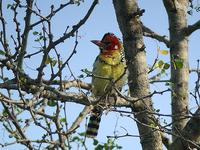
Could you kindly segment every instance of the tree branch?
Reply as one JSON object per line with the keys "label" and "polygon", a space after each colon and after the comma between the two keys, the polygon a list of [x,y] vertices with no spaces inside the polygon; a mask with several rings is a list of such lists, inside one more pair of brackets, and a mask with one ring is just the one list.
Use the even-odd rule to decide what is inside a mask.
{"label": "tree branch", "polygon": [[50,43],[46,50],[45,51],[40,67],[38,69],[39,73],[38,71],[38,77],[37,77],[39,82],[41,81],[43,74],[43,68],[44,70],[46,60],[48,56],[49,51],[57,45],[59,44],[68,38],[72,36],[74,36],[74,34],[87,20],[91,14],[95,7],[98,3],[98,0],[94,0],[94,1],[86,14],[83,19],[80,20],[79,23],[78,23],[71,28],[73,29],[69,32],[64,34],[63,36],[56,40],[51,42]]}
{"label": "tree branch", "polygon": [[[28,140],[27,139],[27,138],[21,128],[15,115],[15,113],[14,115],[12,111],[11,113],[9,109],[2,101],[2,104],[4,108],[8,114],[9,117],[14,125],[20,136],[20,137],[17,138],[22,139]],[[34,150],[34,149],[31,144],[30,141],[25,141],[27,142],[22,142],[22,144],[23,144],[29,148],[30,150]]]}
{"label": "tree branch", "polygon": [[164,43],[169,49],[170,42],[169,39],[166,38],[166,36],[162,36],[153,31],[149,28],[144,25],[142,25],[143,32],[144,36],[152,38]]}
{"label": "tree branch", "polygon": [[68,132],[72,132],[73,130],[73,133],[75,129],[78,128],[83,119],[87,116],[85,115],[89,115],[87,114],[91,112],[90,111],[93,109],[92,105],[88,106],[85,106],[81,113],[79,115],[76,119],[72,124],[70,128],[69,127]]}
{"label": "tree branch", "polygon": [[65,34],[61,37],[55,41],[54,41],[50,47],[51,48],[55,47],[57,45],[62,42],[64,42],[64,40],[74,35],[75,32],[84,24],[85,24],[85,23],[91,14],[95,7],[98,3],[98,0],[94,0],[91,6],[86,14],[83,19],[80,20],[78,24],[75,25],[71,28],[73,28],[69,33]]}
{"label": "tree branch", "polygon": [[197,21],[197,22],[192,25],[190,25],[186,28],[186,32],[185,30],[187,36],[189,36],[194,32],[199,29],[200,29],[200,20]]}
{"label": "tree branch", "polygon": [[[197,145],[194,143],[197,142],[198,144],[200,137],[200,127],[199,129],[200,125],[200,106],[193,115],[193,116],[188,122],[181,132],[181,137],[177,137],[174,141],[170,146],[170,150],[179,149],[188,149],[188,147],[197,148]],[[182,138],[183,136],[184,138],[184,139]],[[185,138],[186,140],[186,141],[184,140]],[[199,145],[198,148],[200,148]],[[193,142],[188,142],[191,141]]]}
{"label": "tree branch", "polygon": [[[31,25],[30,24],[30,28],[32,28],[45,21],[46,21],[52,17],[61,10],[65,8],[67,6],[74,3],[73,2],[73,1],[70,0],[70,1],[64,4],[61,4],[60,7],[55,10],[45,17],[42,17],[42,19],[36,22]],[[38,14],[37,13],[33,11],[36,15],[40,15]]]}
{"label": "tree branch", "polygon": [[33,0],[26,0],[27,5],[26,14],[25,19],[24,17],[25,22],[25,26],[23,34],[21,36],[22,38],[21,51],[20,51],[17,59],[19,60],[17,60],[18,66],[21,70],[23,66],[22,67],[23,63],[24,56],[26,53],[26,49],[28,40],[28,36],[31,28],[30,29],[30,24],[32,11],[31,11],[33,3]]}

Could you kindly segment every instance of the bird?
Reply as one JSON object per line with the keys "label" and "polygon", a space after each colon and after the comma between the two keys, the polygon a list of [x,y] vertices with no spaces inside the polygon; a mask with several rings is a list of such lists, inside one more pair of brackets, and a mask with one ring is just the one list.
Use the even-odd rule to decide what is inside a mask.
{"label": "bird", "polygon": [[[105,95],[116,93],[114,89],[115,88],[121,90],[126,80],[126,64],[124,56],[124,50],[123,45],[121,41],[117,36],[112,33],[109,32],[105,34],[101,40],[92,40],[91,42],[98,46],[100,51],[99,55],[97,56],[95,61],[93,65],[92,76],[92,90],[91,90],[94,97],[97,97],[103,98],[107,97]],[[86,133],[86,137],[92,138],[96,138],[98,131],[101,118],[103,112],[103,108],[101,105],[95,104],[91,113],[90,118],[87,126]]]}

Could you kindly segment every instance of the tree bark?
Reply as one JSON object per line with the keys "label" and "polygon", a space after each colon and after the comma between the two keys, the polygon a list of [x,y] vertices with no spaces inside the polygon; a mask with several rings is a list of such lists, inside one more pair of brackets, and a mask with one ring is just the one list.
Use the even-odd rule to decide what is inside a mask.
{"label": "tree bark", "polygon": [[[146,96],[150,93],[149,82],[147,74],[147,68],[145,51],[145,47],[143,41],[143,34],[141,25],[139,17],[144,12],[139,10],[136,0],[113,0],[114,5],[117,18],[120,29],[123,35],[123,40],[125,51],[125,55],[127,62],[128,72],[129,70],[128,82],[131,96],[142,97]],[[137,121],[137,125],[139,130],[140,138],[141,143],[143,150],[162,150],[162,141],[160,132],[156,129],[158,124],[154,116],[146,112],[149,111],[153,112],[153,108],[151,98],[146,98],[136,102],[133,101],[131,108]]]}
{"label": "tree bark", "polygon": [[181,136],[176,138],[172,144],[170,146],[169,150],[186,150],[190,148],[195,148],[200,149],[200,144],[199,146],[200,140],[200,126],[199,128],[200,122],[200,107],[199,107],[193,116],[188,122],[186,126],[184,128],[181,133],[182,134]]}
{"label": "tree bark", "polygon": [[[172,93],[171,95],[172,99],[172,122],[173,122],[172,126],[172,130],[173,134],[180,135],[180,131],[184,128],[188,120],[184,117],[188,115],[188,81],[189,77],[188,56],[188,38],[184,32],[185,32],[185,28],[187,28],[187,16],[188,4],[188,0],[163,0],[164,5],[166,9],[168,16],[169,23],[170,43],[170,49],[171,67],[171,71]],[[173,141],[177,137],[173,135],[172,139]]]}

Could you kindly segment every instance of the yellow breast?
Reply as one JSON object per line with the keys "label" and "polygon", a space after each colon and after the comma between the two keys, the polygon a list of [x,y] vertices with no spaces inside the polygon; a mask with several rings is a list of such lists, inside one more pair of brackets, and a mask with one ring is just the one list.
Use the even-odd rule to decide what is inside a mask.
{"label": "yellow breast", "polygon": [[97,58],[94,64],[93,73],[94,77],[92,79],[92,91],[95,96],[99,96],[103,95],[110,85],[117,80],[118,80],[115,85],[115,87],[120,88],[122,87],[125,81],[124,77],[120,78],[124,73],[125,71],[125,66],[126,66],[124,62],[122,62],[122,58],[120,52],[117,52],[110,56],[105,56],[100,54]]}

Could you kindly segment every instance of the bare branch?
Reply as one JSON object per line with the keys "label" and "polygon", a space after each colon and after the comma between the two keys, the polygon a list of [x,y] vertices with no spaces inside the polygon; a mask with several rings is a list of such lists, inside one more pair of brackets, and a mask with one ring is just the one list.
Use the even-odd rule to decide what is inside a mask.
{"label": "bare branch", "polygon": [[76,31],[76,36],[74,48],[73,48],[72,52],[66,61],[60,66],[59,70],[56,74],[52,75],[51,79],[49,80],[51,81],[55,79],[62,71],[69,62],[70,60],[74,55],[75,53],[76,55],[76,50],[78,43],[78,38],[77,40],[78,36],[78,31]]}
{"label": "bare branch", "polygon": [[38,77],[37,77],[39,82],[41,82],[41,81],[43,74],[43,68],[44,70],[46,60],[48,56],[49,51],[57,45],[59,44],[68,38],[72,36],[74,36],[74,34],[87,20],[91,14],[98,2],[98,0],[94,0],[94,1],[91,6],[90,8],[84,17],[84,18],[79,21],[79,23],[77,23],[77,24],[73,26],[73,28],[69,33],[65,33],[63,36],[56,40],[51,42],[45,51],[40,67],[38,68],[39,74],[38,72]]}
{"label": "bare branch", "polygon": [[146,36],[157,40],[164,43],[169,49],[170,43],[169,39],[166,38],[166,36],[162,36],[153,31],[149,28],[144,25],[142,25],[143,32],[144,36]]}
{"label": "bare branch", "polygon": [[6,26],[6,22],[3,15],[3,11],[2,6],[3,8],[2,4],[3,6],[2,2],[3,4],[2,0],[0,2],[0,18],[2,26],[2,31],[0,33],[0,38],[2,45],[3,46],[5,51],[7,55],[10,55],[9,44],[7,42],[7,35]]}
{"label": "bare branch", "polygon": [[[14,115],[12,111],[11,113],[9,109],[3,102],[2,104],[4,108],[8,114],[9,117],[16,128],[17,132],[19,132],[20,138],[19,136],[19,140],[21,138],[27,140],[27,138],[21,128],[15,115],[15,113]],[[22,142],[22,144],[23,144],[29,148],[30,150],[34,150],[34,149],[30,143],[30,141],[25,141],[27,142]]]}
{"label": "bare branch", "polygon": [[[58,12],[63,9],[67,6],[71,4],[73,4],[73,3],[71,0],[67,3],[59,5],[61,6],[55,10],[45,17],[42,17],[42,19],[36,22],[31,25],[30,24],[30,28],[32,28],[45,21],[46,21],[52,17]],[[34,13],[38,15],[40,15],[35,12]]]}
{"label": "bare branch", "polygon": [[59,44],[59,43],[64,42],[64,40],[72,36],[74,36],[74,34],[84,23],[85,25],[85,23],[88,19],[95,7],[98,3],[98,0],[94,0],[94,1],[91,6],[87,13],[86,14],[83,19],[80,20],[78,24],[74,25],[72,30],[68,33],[65,34],[61,37],[52,43],[52,45],[50,45],[50,48],[52,48]]}
{"label": "bare branch", "polygon": [[32,11],[31,11],[33,3],[33,0],[27,0],[26,2],[27,4],[26,15],[24,19],[25,21],[25,26],[23,34],[21,35],[22,39],[21,50],[18,56],[18,66],[21,70],[22,69],[23,61],[25,53],[26,55],[26,50],[28,39],[29,32],[31,28],[30,29],[30,24]]}
{"label": "bare branch", "polygon": [[73,123],[72,125],[68,130],[68,132],[74,131],[77,127],[78,128],[83,119],[87,116],[85,115],[89,115],[88,114],[93,108],[91,105],[89,106],[85,106],[81,113],[79,115]]}

